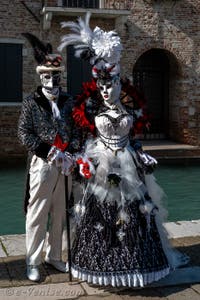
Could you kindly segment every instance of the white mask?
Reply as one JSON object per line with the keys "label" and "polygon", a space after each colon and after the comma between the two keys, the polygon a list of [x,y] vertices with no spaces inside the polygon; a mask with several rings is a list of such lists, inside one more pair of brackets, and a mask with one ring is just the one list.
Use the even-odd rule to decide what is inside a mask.
{"label": "white mask", "polygon": [[98,86],[100,90],[100,93],[103,98],[104,102],[105,105],[111,107],[109,106],[115,105],[120,101],[120,97],[121,87],[120,81],[118,79],[115,81],[110,81],[100,82],[99,81]]}

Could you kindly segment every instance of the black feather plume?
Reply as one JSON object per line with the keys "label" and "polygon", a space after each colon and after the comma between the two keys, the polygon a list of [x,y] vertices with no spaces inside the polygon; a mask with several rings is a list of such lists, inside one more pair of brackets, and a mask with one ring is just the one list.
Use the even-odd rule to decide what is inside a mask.
{"label": "black feather plume", "polygon": [[47,43],[46,47],[48,54],[52,53],[53,52],[52,45],[49,43]]}
{"label": "black feather plume", "polygon": [[44,43],[40,41],[37,37],[30,33],[22,33],[22,34],[30,43],[33,48],[34,52],[34,56],[38,64],[42,64],[46,61],[45,56],[51,53],[52,53],[52,45],[48,43],[48,44],[45,45]]}

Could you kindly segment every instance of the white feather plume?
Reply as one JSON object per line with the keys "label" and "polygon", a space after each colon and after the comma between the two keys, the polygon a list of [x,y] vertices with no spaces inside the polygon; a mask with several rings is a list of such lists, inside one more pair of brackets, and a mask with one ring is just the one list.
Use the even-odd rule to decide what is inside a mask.
{"label": "white feather plume", "polygon": [[93,32],[92,47],[95,52],[96,56],[103,59],[111,64],[118,63],[120,59],[120,55],[122,48],[121,41],[120,43],[120,38],[115,31],[112,31],[106,32],[97,27],[96,26]]}
{"label": "white feather plume", "polygon": [[89,23],[91,14],[89,11],[86,15],[85,20],[79,17],[77,22],[62,22],[61,24],[62,28],[66,27],[70,28],[72,33],[67,34],[62,37],[60,46],[58,48],[59,51],[62,51],[64,47],[69,45],[73,45],[75,49],[75,56],[80,58],[83,53],[88,51],[89,56],[88,54],[87,58],[89,58],[91,65],[95,63],[97,59],[102,60],[110,64],[115,64],[119,63],[121,50],[122,50],[122,46],[120,40],[120,38],[115,31],[106,32],[97,27],[92,31],[89,26]]}
{"label": "white feather plume", "polygon": [[88,48],[92,49],[91,48],[91,42],[93,37],[93,33],[89,26],[89,22],[91,13],[89,12],[88,12],[85,17],[85,21],[84,21],[80,18],[79,17],[77,22],[71,22],[73,21],[67,22],[62,22],[61,25],[62,28],[66,27],[70,28],[70,30],[74,33],[67,34],[62,37],[60,46],[58,48],[59,51],[62,51],[66,46],[70,45],[74,45],[75,48],[79,49],[79,57],[81,53],[81,52]]}

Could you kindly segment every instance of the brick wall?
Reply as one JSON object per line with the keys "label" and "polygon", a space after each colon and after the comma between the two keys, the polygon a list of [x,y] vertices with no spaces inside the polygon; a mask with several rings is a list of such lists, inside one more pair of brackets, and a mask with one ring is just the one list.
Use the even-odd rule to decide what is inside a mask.
{"label": "brick wall", "polygon": [[[0,39],[12,40],[13,39],[24,40],[21,34],[23,32],[31,32],[39,36],[41,35],[41,25],[37,22],[36,18],[40,19],[41,1],[39,0],[34,1],[28,0],[24,1],[31,10],[36,17],[35,19],[22,4],[21,1],[16,0],[10,1],[6,1],[4,0],[0,2],[0,11],[1,15],[0,22],[0,26],[1,30],[0,35]],[[17,137],[17,126],[21,105],[0,104],[0,158],[1,160],[7,157],[23,157],[26,155],[23,147],[19,143]],[[33,69],[35,67],[35,63],[33,58],[30,54],[32,50],[29,45],[25,43],[24,48],[27,48],[27,52],[24,53],[23,62],[23,93],[25,97],[34,87],[37,83],[37,78]]]}
{"label": "brick wall", "polygon": [[20,112],[21,106],[8,106],[4,105],[6,106],[0,106],[0,161],[5,159],[6,157],[13,158],[19,158],[23,156],[25,156],[25,150],[20,144],[17,137],[17,130],[18,120]]}
{"label": "brick wall", "polygon": [[199,54],[200,50],[200,37],[199,33],[200,27],[199,19],[200,7],[200,3],[198,0],[178,1],[146,1],[134,0],[132,6],[132,14],[127,21],[127,25],[121,33],[124,45],[124,53],[122,59],[123,64],[122,72],[129,75],[131,78],[134,65],[140,56],[146,51],[153,48],[158,48],[167,51],[170,67],[169,105],[170,137],[176,141],[192,144],[199,144],[200,140],[199,134],[200,130],[199,116],[200,112],[199,108],[200,72]]}
{"label": "brick wall", "polygon": [[[116,20],[96,18],[91,20],[91,28],[97,25],[106,30],[110,30],[116,28],[121,37],[124,48],[121,61],[121,73],[131,79],[134,66],[141,55],[152,48],[158,48],[164,50],[169,60],[170,68],[169,100],[170,138],[177,141],[196,145],[200,143],[200,103],[199,99],[200,93],[200,62],[199,58],[200,48],[199,20],[200,6],[199,0],[182,0],[154,1],[134,0],[130,1],[131,7],[131,14],[126,21],[124,18]],[[34,70],[36,66],[29,43],[23,39],[20,32],[31,32],[40,38],[53,44],[55,51],[59,43],[60,37],[64,32],[60,27],[60,22],[66,20],[75,20],[75,17],[53,17],[50,30],[44,31],[42,25],[42,18],[41,13],[42,5],[42,1],[38,0],[28,0],[24,1],[34,14],[34,17],[21,2],[17,0],[10,1],[2,0],[0,4],[1,19],[0,20],[0,38],[18,38],[24,41],[23,64],[23,96],[28,95],[38,85],[39,80]],[[0,156],[7,155],[12,155],[23,156],[24,152],[17,142],[16,135],[16,126],[20,108],[19,106],[1,106],[0,121],[1,133]],[[45,1],[48,6],[57,5],[57,0]],[[63,85],[65,85],[66,77],[63,81]]]}

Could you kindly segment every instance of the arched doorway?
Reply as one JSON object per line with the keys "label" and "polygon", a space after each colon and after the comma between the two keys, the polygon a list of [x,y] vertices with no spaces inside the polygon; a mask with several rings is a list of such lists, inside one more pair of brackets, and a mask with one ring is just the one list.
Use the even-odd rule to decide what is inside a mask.
{"label": "arched doorway", "polygon": [[167,55],[164,50],[158,49],[151,49],[143,54],[138,60],[135,65],[133,69],[133,84],[144,94],[147,104],[147,108],[150,114],[152,115],[150,131],[144,135],[144,139],[164,139],[168,138],[169,132],[169,112],[168,114],[169,106],[169,61]]}

